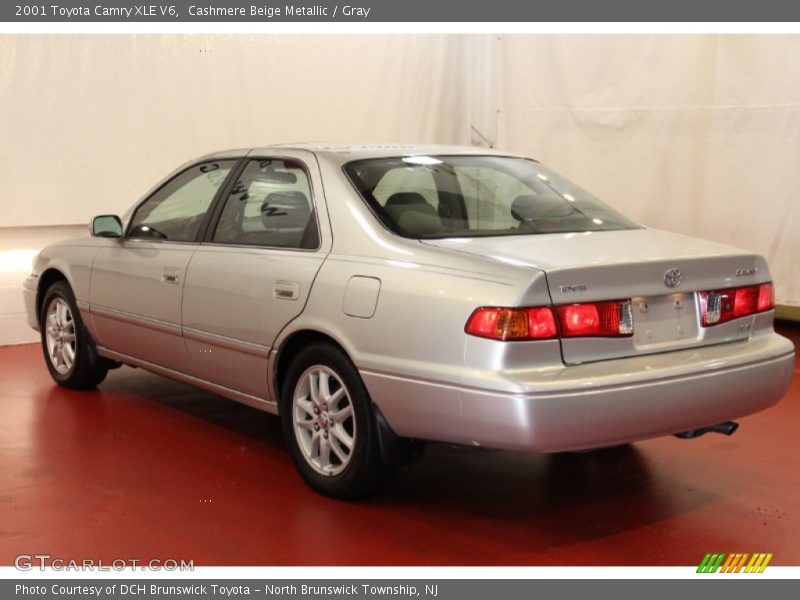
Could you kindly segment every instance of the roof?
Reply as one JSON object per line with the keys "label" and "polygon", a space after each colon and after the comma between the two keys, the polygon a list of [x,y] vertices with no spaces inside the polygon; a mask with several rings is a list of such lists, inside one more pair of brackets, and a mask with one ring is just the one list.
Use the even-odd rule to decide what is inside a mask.
{"label": "roof", "polygon": [[488,148],[464,145],[393,143],[372,144],[322,143],[299,142],[276,144],[252,148],[220,151],[206,154],[191,161],[184,166],[206,159],[215,159],[236,158],[249,155],[267,155],[282,150],[297,150],[310,152],[329,159],[335,163],[344,164],[348,162],[362,159],[419,155],[467,155],[524,156],[515,153]]}
{"label": "roof", "polygon": [[353,144],[343,143],[292,143],[290,144],[277,144],[255,149],[254,152],[263,150],[280,148],[304,150],[319,154],[338,158],[341,162],[369,158],[388,157],[414,155],[437,155],[458,154],[481,155],[513,155],[513,153],[502,152],[489,148],[464,145],[424,144],[403,143]]}

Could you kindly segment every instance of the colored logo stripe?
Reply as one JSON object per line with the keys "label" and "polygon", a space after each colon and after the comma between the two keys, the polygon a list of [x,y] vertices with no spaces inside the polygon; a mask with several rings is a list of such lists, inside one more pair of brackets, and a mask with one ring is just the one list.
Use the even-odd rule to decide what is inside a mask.
{"label": "colored logo stripe", "polygon": [[727,560],[725,564],[720,572],[725,573],[738,573],[741,568],[743,567],[745,562],[749,556],[749,554],[735,553],[737,554],[731,554],[728,561]]}
{"label": "colored logo stripe", "polygon": [[744,572],[753,573],[763,573],[767,565],[773,556],[772,552],[767,554],[754,554],[753,557]]}
{"label": "colored logo stripe", "polygon": [[724,553],[716,554],[707,553],[701,563],[697,570],[698,573],[712,573],[716,572],[726,555]]}
{"label": "colored logo stripe", "polygon": [[756,553],[752,554],[744,553],[734,553],[727,555],[724,553],[707,553],[704,557],[697,569],[697,573],[715,573],[718,571],[721,573],[763,573],[773,556],[773,553]]}

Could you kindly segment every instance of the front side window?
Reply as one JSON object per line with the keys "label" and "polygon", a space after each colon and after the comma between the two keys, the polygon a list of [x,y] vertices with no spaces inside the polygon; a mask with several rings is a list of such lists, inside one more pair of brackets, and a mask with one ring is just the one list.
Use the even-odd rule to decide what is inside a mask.
{"label": "front side window", "polygon": [[252,245],[282,248],[315,249],[319,246],[319,236],[313,206],[310,182],[306,170],[299,161],[288,159],[255,159],[247,164],[226,201],[213,236],[213,242],[240,245]]}
{"label": "front side window", "polygon": [[218,190],[235,164],[236,160],[208,161],[180,173],[163,186],[138,207],[132,219],[128,232],[128,238],[168,241],[194,242],[202,222]]}
{"label": "front side window", "polygon": [[386,226],[400,235],[417,239],[538,234],[628,229],[640,227],[584,190],[534,161],[522,158],[466,155],[462,156],[414,156],[362,160],[345,165],[345,172],[358,191]]}

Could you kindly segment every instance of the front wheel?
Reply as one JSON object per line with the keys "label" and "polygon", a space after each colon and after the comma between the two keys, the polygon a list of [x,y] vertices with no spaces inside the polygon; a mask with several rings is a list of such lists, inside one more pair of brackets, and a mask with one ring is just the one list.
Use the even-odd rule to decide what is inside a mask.
{"label": "front wheel", "polygon": [[47,290],[42,307],[40,318],[41,339],[45,361],[52,378],[61,386],[74,389],[89,389],[94,387],[106,377],[108,368],[104,361],[97,356],[81,319],[72,291],[65,281],[57,281]]}
{"label": "front wheel", "polygon": [[370,399],[357,371],[346,356],[332,345],[320,343],[309,346],[300,352],[291,363],[282,389],[281,414],[284,437],[295,465],[306,483],[319,493],[336,498],[349,499],[366,495],[374,491],[394,473],[395,469],[385,464],[381,458],[377,429]]}

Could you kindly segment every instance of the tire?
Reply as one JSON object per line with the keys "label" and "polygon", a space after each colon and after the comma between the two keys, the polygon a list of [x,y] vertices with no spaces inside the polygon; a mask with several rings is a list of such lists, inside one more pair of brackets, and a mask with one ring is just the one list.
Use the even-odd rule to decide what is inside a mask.
{"label": "tire", "polygon": [[40,316],[41,341],[45,361],[51,376],[58,385],[72,389],[90,389],[95,387],[106,378],[108,370],[107,361],[97,356],[89,335],[82,321],[72,290],[65,281],[58,281],[50,286],[45,295]]}
{"label": "tire", "polygon": [[295,466],[306,483],[320,494],[339,499],[354,499],[372,493],[395,473],[396,468],[385,464],[381,456],[378,434],[371,401],[359,374],[346,355],[336,347],[325,343],[315,343],[302,350],[291,362],[282,388],[280,411],[284,437]]}

